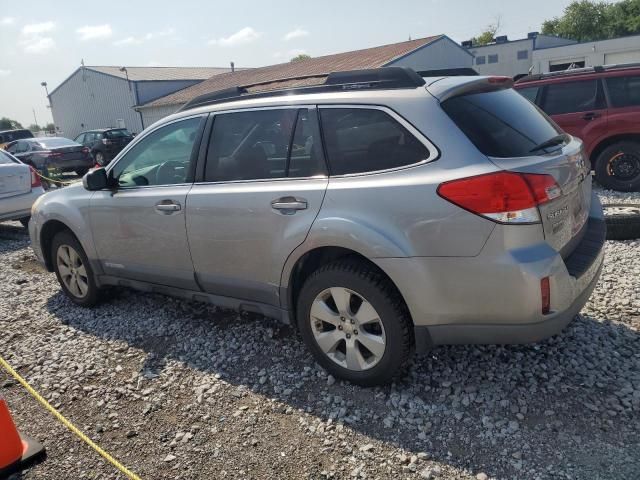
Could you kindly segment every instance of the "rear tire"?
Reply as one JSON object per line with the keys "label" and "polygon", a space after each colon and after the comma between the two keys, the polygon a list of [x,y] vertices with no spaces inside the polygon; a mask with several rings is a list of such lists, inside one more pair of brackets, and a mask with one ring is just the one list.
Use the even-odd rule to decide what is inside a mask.
{"label": "rear tire", "polygon": [[303,339],[319,364],[335,377],[363,386],[373,386],[387,383],[404,373],[414,350],[414,337],[412,320],[404,301],[394,285],[380,272],[373,267],[356,259],[343,259],[327,264],[311,274],[302,287],[297,302],[297,323]]}
{"label": "rear tire", "polygon": [[95,282],[94,274],[89,261],[80,243],[70,231],[61,231],[54,236],[51,247],[51,257],[55,273],[65,295],[73,302],[80,306],[91,307],[99,302],[101,293]]}
{"label": "rear tire", "polygon": [[621,141],[613,144],[603,150],[597,157],[594,170],[596,179],[604,188],[622,191],[640,191],[640,143],[632,141]]}

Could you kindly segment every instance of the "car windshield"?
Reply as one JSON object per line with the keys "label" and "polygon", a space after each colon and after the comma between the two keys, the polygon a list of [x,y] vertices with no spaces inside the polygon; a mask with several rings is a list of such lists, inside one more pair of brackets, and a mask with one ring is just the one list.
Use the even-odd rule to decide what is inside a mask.
{"label": "car windshield", "polygon": [[46,148],[54,148],[68,146],[73,146],[78,144],[72,140],[68,139],[59,137],[54,138],[38,139],[38,143],[39,143]]}
{"label": "car windshield", "polygon": [[557,148],[564,143],[562,140],[549,142],[559,136],[562,132],[539,108],[512,89],[471,94],[454,97],[443,102],[442,107],[448,115],[482,153],[488,156],[504,158],[529,156],[548,142],[548,148]]}
{"label": "car windshield", "polygon": [[117,129],[113,130],[110,130],[105,132],[105,136],[108,138],[118,138],[127,137],[131,136],[131,133],[126,129]]}

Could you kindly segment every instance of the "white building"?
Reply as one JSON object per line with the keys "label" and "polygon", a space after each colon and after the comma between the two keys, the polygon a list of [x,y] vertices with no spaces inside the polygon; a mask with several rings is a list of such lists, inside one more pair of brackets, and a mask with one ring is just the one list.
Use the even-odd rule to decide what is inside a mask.
{"label": "white building", "polygon": [[559,47],[550,48],[540,47],[533,51],[532,61],[534,73],[545,73],[551,71],[565,70],[572,64],[574,68],[613,64],[640,62],[640,35],[634,35],[606,40],[576,43]]}
{"label": "white building", "polygon": [[538,32],[530,32],[525,39],[508,40],[507,36],[496,37],[495,42],[487,45],[473,47],[469,42],[462,42],[462,46],[466,47],[475,56],[473,68],[481,75],[502,75],[512,77],[527,74],[532,64],[533,52],[540,48],[548,49],[563,45],[576,44],[576,40],[565,39],[553,36],[539,34]]}
{"label": "white building", "polygon": [[146,125],[140,114],[134,110],[136,106],[196,84],[217,74],[228,72],[230,68],[172,67],[127,67],[105,66],[81,66],[50,93],[49,98],[55,125],[59,133],[69,138],[73,138],[83,131],[89,129],[115,127],[124,127],[133,132],[141,132]]}

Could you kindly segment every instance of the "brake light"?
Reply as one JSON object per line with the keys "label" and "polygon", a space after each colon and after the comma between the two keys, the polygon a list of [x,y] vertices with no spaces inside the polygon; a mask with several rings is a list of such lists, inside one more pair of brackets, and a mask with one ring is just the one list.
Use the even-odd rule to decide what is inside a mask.
{"label": "brake light", "polygon": [[31,187],[32,189],[38,187],[42,185],[40,177],[37,173],[33,167],[30,167],[31,179]]}
{"label": "brake light", "polygon": [[513,80],[509,77],[505,76],[491,76],[493,77],[488,77],[487,81],[491,84],[503,84],[511,81]]}
{"label": "brake light", "polygon": [[439,185],[437,192],[443,198],[473,213],[500,223],[535,223],[540,222],[540,215],[537,207],[559,196],[561,192],[559,187],[551,175],[520,173],[504,171],[492,173],[445,182]]}
{"label": "brake light", "polygon": [[549,277],[545,277],[540,280],[541,292],[541,301],[542,305],[541,308],[542,314],[546,315],[550,313],[550,282]]}

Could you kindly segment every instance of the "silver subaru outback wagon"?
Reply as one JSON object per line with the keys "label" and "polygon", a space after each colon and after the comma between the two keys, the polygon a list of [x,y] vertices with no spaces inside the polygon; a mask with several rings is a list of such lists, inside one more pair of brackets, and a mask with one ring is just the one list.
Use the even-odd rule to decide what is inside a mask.
{"label": "silver subaru outback wagon", "polygon": [[199,97],[175,114],[151,126],[122,151],[107,168],[91,171],[80,184],[46,194],[35,204],[29,229],[35,253],[50,271],[54,271],[65,294],[78,305],[95,306],[104,287],[115,285],[170,294],[271,316],[294,324],[318,362],[333,375],[365,386],[384,383],[401,373],[413,354],[441,344],[531,343],[560,332],[583,307],[600,275],[605,231],[601,207],[591,188],[590,168],[580,141],[562,132],[547,116],[511,88],[511,80],[501,77],[425,77],[405,68],[388,68],[330,74],[323,85],[251,95],[239,88]]}

